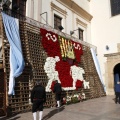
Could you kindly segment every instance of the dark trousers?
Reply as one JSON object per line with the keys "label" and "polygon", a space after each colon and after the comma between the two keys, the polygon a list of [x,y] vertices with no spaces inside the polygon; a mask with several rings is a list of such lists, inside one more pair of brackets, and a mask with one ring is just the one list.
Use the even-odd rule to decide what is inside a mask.
{"label": "dark trousers", "polygon": [[57,101],[61,100],[61,93],[56,93],[56,99]]}
{"label": "dark trousers", "polygon": [[120,92],[116,92],[115,94],[116,96],[115,100],[116,104],[118,101],[120,105]]}
{"label": "dark trousers", "polygon": [[32,111],[33,113],[39,111],[43,111],[43,100],[34,100],[33,103],[32,107]]}

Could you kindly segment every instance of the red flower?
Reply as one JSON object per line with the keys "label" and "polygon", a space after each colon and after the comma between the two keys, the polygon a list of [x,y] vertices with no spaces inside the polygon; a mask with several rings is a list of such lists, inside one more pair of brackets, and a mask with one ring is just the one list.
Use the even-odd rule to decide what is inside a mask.
{"label": "red flower", "polygon": [[53,91],[55,83],[55,81],[53,81],[51,87],[52,92]]}
{"label": "red flower", "polygon": [[76,89],[81,88],[82,88],[83,84],[83,81],[77,80],[76,85]]}
{"label": "red flower", "polygon": [[80,58],[83,53],[82,49],[82,45],[81,44],[74,41],[72,41],[72,43],[74,46],[74,52],[76,59],[75,61],[78,63],[80,62]]}
{"label": "red flower", "polygon": [[[42,36],[42,43],[43,47],[46,52],[48,56],[48,57],[52,57],[59,56],[60,60],[60,61],[56,63],[56,71],[58,71],[59,77],[59,78],[61,82],[62,87],[72,87],[73,85],[73,80],[71,75],[70,74],[70,69],[71,65],[66,61],[64,61],[62,60],[60,47],[58,39],[58,35],[50,31],[48,31],[44,29],[43,30],[41,27],[40,32]],[[74,47],[75,52],[74,50],[75,54],[77,63],[78,62],[80,62],[80,56],[82,53],[82,47],[80,50],[75,48]],[[82,86],[82,82],[81,81],[77,81],[76,83],[76,87],[78,88]],[[79,46],[81,46],[80,44],[73,41],[72,40],[72,44],[76,44],[75,45],[79,44]],[[54,81],[51,86],[51,89],[53,89],[54,83]],[[55,40],[52,38],[56,37],[57,39]],[[46,36],[46,34],[49,34],[49,36]]]}

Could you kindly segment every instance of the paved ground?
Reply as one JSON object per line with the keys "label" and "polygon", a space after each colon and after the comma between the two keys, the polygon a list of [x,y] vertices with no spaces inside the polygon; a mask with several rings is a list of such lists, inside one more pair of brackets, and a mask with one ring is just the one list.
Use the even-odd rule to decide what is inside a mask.
{"label": "paved ground", "polygon": [[[44,109],[43,120],[120,120],[120,104],[115,104],[113,98],[115,97],[113,96],[107,96],[105,97],[92,99],[82,102],[74,104],[63,106],[60,108],[59,109],[55,108]],[[26,112],[28,113],[19,114],[10,118],[0,118],[0,120],[33,120],[33,117],[31,112]]]}

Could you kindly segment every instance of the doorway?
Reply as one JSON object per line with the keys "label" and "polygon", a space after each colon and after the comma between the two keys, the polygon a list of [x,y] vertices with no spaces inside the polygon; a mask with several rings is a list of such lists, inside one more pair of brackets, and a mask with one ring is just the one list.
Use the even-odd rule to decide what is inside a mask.
{"label": "doorway", "polygon": [[117,81],[120,81],[120,64],[119,62],[116,66],[115,64],[114,71],[114,83],[115,85]]}

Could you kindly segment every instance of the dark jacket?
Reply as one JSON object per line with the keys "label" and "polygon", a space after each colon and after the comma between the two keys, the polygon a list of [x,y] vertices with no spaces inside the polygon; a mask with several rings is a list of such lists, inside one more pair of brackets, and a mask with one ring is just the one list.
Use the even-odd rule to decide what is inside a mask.
{"label": "dark jacket", "polygon": [[115,84],[115,92],[120,92],[120,84]]}
{"label": "dark jacket", "polygon": [[37,85],[35,86],[34,86],[33,90],[31,92],[31,102],[33,103],[34,100],[40,100],[44,102],[46,102],[46,95],[45,88],[41,85]]}
{"label": "dark jacket", "polygon": [[62,91],[61,84],[60,83],[56,83],[54,86],[53,92],[56,93],[61,93]]}

